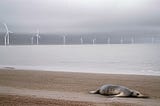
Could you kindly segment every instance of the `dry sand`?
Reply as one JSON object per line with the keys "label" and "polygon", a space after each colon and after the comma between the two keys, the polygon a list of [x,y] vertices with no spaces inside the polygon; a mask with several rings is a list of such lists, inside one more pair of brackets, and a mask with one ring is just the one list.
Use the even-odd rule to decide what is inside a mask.
{"label": "dry sand", "polygon": [[[0,105],[3,106],[18,106],[16,105],[23,106],[65,106],[160,106],[160,76],[153,76],[131,75],[124,75],[102,74],[96,74],[82,73],[60,72],[35,71],[24,70],[4,69],[0,69]],[[96,94],[90,94],[87,92],[94,89],[104,84],[116,84],[126,86],[133,89],[137,90],[150,97],[150,98],[146,99],[140,98],[116,98],[108,97]]]}

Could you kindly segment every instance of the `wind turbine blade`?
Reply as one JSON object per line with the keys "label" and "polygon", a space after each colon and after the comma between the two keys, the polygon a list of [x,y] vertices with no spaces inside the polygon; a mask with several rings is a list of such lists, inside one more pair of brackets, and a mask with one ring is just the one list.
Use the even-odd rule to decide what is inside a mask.
{"label": "wind turbine blade", "polygon": [[9,33],[14,33],[10,31],[9,31]]}
{"label": "wind turbine blade", "polygon": [[6,23],[3,23],[8,34],[9,31],[7,26]]}
{"label": "wind turbine blade", "polygon": [[40,38],[39,33],[40,35],[39,29],[37,29],[36,34],[37,38]]}

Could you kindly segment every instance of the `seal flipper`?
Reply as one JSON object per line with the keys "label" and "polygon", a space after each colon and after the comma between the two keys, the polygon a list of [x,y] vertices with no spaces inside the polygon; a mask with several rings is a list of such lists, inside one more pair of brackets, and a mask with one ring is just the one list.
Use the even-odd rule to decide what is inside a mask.
{"label": "seal flipper", "polygon": [[122,92],[116,95],[113,96],[117,97],[126,97],[126,95]]}
{"label": "seal flipper", "polygon": [[94,91],[89,91],[90,94],[98,94],[99,93],[99,89],[98,89]]}

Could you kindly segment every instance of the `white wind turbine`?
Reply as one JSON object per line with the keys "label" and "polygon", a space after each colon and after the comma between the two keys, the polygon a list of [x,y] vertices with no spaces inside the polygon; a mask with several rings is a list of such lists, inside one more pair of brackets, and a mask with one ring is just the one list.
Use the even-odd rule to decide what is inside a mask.
{"label": "white wind turbine", "polygon": [[36,36],[37,46],[39,43],[40,34],[39,36],[39,30],[37,28]]}
{"label": "white wind turbine", "polygon": [[131,37],[131,44],[134,44],[134,39],[135,38]]}
{"label": "white wind turbine", "polygon": [[108,35],[107,44],[110,44],[110,37]]}
{"label": "white wind turbine", "polygon": [[92,44],[93,42],[93,46],[96,42],[96,38],[94,40],[93,38]]}
{"label": "white wind turbine", "polygon": [[121,35],[120,42],[122,45],[123,43],[123,37]]}
{"label": "white wind turbine", "polygon": [[32,36],[31,39],[31,45],[33,45],[34,36]]}
{"label": "white wind turbine", "polygon": [[83,38],[81,36],[80,42],[81,40],[81,44],[83,44]]}
{"label": "white wind turbine", "polygon": [[6,33],[4,37],[4,42],[5,46],[8,45],[9,45],[10,41],[9,43],[10,39],[10,33],[14,33],[10,31],[9,30],[6,24],[7,23],[3,23],[5,27],[6,31]]}
{"label": "white wind turbine", "polygon": [[66,36],[64,34],[63,39],[63,43],[65,46],[66,42]]}

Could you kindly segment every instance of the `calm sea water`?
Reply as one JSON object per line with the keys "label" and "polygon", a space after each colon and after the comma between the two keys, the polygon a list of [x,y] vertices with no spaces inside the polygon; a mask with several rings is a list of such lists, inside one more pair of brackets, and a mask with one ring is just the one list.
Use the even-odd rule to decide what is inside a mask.
{"label": "calm sea water", "polygon": [[18,69],[29,69],[55,71],[65,71],[78,72],[101,73],[124,74],[128,74],[151,75],[156,75],[160,76],[160,44],[122,44],[112,44],[108,45],[53,45],[39,46],[41,45],[35,46],[1,46],[0,49],[0,66],[1,68],[6,67],[14,67]]}

